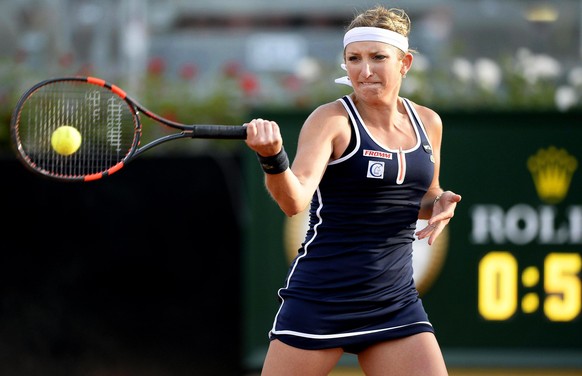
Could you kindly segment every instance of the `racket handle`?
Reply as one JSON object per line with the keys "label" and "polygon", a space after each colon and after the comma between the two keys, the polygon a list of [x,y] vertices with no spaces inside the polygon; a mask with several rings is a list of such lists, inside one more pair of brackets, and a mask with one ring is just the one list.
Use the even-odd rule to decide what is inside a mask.
{"label": "racket handle", "polygon": [[192,128],[189,132],[191,138],[199,138],[222,139],[246,139],[246,126],[238,126],[216,125],[197,125]]}

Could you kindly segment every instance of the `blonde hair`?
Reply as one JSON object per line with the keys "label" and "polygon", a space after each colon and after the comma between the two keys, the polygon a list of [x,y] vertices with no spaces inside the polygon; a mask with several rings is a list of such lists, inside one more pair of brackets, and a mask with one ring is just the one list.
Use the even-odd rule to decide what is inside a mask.
{"label": "blonde hair", "polygon": [[[393,31],[407,37],[409,36],[411,29],[411,21],[408,15],[404,10],[396,8],[386,8],[380,5],[376,5],[375,7],[367,10],[355,16],[355,17],[346,28],[347,31],[357,27],[374,27],[381,28]],[[410,52],[414,52],[413,50],[409,50]]]}

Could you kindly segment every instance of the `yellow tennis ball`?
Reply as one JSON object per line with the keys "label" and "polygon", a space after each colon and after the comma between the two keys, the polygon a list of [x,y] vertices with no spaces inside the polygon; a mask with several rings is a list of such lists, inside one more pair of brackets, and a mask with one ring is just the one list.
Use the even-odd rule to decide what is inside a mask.
{"label": "yellow tennis ball", "polygon": [[59,127],[52,133],[51,140],[51,144],[54,150],[59,154],[66,156],[70,155],[74,153],[78,150],[81,145],[82,141],[82,137],[79,131],[74,127],[65,125]]}

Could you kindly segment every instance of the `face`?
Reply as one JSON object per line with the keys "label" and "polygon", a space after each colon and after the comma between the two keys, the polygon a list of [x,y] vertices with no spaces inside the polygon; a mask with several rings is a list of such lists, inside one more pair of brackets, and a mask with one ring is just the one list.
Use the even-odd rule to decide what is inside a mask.
{"label": "face", "polygon": [[408,71],[412,58],[411,54],[407,53],[402,59],[402,52],[395,47],[385,43],[379,42],[369,42],[364,41],[347,44],[345,52],[345,62],[348,75],[357,94],[371,95],[369,94],[379,95],[387,93],[397,93],[400,87],[402,75]]}

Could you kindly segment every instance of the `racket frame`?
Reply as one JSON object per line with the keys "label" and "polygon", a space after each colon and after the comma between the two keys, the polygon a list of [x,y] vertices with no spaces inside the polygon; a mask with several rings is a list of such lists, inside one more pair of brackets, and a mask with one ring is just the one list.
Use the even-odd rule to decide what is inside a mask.
{"label": "racket frame", "polygon": [[[117,172],[132,160],[144,152],[154,147],[172,140],[183,138],[230,139],[237,139],[241,140],[246,138],[246,126],[206,124],[193,124],[189,125],[173,121],[158,115],[148,109],[126,93],[123,89],[103,79],[91,76],[71,76],[46,79],[37,83],[27,90],[18,100],[11,119],[11,137],[14,149],[20,160],[31,170],[44,176],[55,179],[69,181],[94,181]],[[73,176],[63,176],[55,174],[38,167],[31,159],[23,147],[18,132],[21,111],[25,103],[36,91],[50,84],[61,82],[72,82],[70,81],[95,85],[107,89],[115,94],[127,104],[134,120],[134,138],[128,153],[117,163],[103,171],[92,174]],[[140,113],[159,123],[178,130],[179,132],[160,137],[140,147],[142,132],[142,125]]]}

